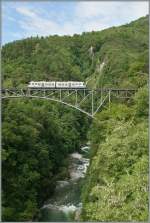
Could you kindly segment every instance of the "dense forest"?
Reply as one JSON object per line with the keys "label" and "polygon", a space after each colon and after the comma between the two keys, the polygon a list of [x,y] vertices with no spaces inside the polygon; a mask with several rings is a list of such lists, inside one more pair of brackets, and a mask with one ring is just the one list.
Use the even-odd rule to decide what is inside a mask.
{"label": "dense forest", "polygon": [[25,87],[30,80],[78,80],[87,81],[89,88],[109,87],[130,88],[138,89],[136,93],[130,100],[112,100],[110,109],[105,108],[96,115],[96,119],[92,120],[78,111],[66,107],[62,105],[42,100],[30,99],[23,99],[3,100],[2,105],[2,221],[32,221],[45,200],[53,194],[56,180],[68,178],[68,154],[77,149],[89,139],[91,143],[90,165],[88,169],[82,194],[83,206],[81,216],[81,221],[146,221],[148,217],[148,66],[148,15],[130,23],[119,27],[114,27],[101,31],[85,33],[81,35],[67,36],[32,37],[4,45],[2,49],[2,88]]}

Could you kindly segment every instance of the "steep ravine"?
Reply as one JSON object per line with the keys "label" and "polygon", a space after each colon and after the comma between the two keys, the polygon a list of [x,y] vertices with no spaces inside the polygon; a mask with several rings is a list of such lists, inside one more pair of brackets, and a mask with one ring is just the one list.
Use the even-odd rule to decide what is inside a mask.
{"label": "steep ravine", "polygon": [[88,156],[89,146],[85,146],[87,147],[82,147],[79,152],[77,152],[70,154],[69,159],[69,173],[70,177],[69,180],[57,181],[57,183],[53,196],[47,201],[45,203],[41,209],[39,215],[38,220],[42,222],[44,221],[48,222],[59,221],[79,221],[82,206],[81,199],[81,193],[82,187],[84,184],[84,178],[89,162]]}

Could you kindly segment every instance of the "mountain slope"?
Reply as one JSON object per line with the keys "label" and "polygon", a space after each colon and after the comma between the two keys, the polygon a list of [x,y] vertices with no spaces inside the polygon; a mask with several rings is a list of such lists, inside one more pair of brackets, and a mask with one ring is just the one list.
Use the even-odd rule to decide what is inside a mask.
{"label": "mountain slope", "polygon": [[129,101],[113,101],[110,110],[105,109],[97,114],[96,121],[89,127],[91,120],[77,111],[73,111],[55,103],[50,104],[44,101],[29,100],[3,101],[2,125],[3,137],[2,163],[3,169],[2,175],[3,193],[3,221],[24,221],[33,219],[34,215],[47,197],[52,195],[56,180],[67,178],[67,154],[76,150],[86,139],[87,131],[91,146],[91,159],[82,196],[83,204],[82,219],[86,221],[143,221],[147,220],[148,210],[147,176],[148,172],[148,129],[147,125],[148,115],[148,90],[147,86],[148,74],[148,15],[124,26],[114,27],[98,32],[85,33],[71,37],[67,36],[62,37],[56,36],[30,38],[6,44],[2,49],[2,84],[4,88],[18,87],[25,87],[30,80],[78,80],[87,81],[88,87],[95,88],[102,87],[137,88],[137,94]]}

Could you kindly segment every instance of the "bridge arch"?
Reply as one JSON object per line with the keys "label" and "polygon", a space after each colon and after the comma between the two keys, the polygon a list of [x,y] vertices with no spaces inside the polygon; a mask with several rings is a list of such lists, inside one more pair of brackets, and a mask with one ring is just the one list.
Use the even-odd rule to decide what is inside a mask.
{"label": "bridge arch", "polygon": [[[123,98],[129,99],[136,91],[135,89],[104,89],[100,88],[102,89],[94,89],[96,90],[90,89],[47,89],[49,90],[43,89],[34,89],[34,91],[29,89],[2,89],[1,91],[2,95],[2,99],[15,98],[31,98],[42,99],[52,101],[66,105],[81,112],[85,114],[89,117],[91,118],[95,118],[95,114],[99,111],[101,107],[103,107],[106,102],[108,102],[110,108],[110,104],[112,97]],[[66,101],[67,97],[69,99],[71,95],[74,96],[71,101],[71,102]],[[87,99],[89,103],[88,106],[83,108],[84,102],[87,102]],[[97,95],[98,97],[98,102],[97,99]],[[88,111],[85,110],[88,109]]]}
{"label": "bridge arch", "polygon": [[3,99],[18,98],[34,98],[48,100],[63,104],[75,109],[85,114],[91,118],[93,118],[95,117],[91,114],[85,111],[77,106],[73,105],[69,103],[63,102],[65,101],[59,101],[61,100],[51,98],[36,96],[31,95],[27,96],[23,96],[19,95],[20,96],[6,96],[2,97]]}

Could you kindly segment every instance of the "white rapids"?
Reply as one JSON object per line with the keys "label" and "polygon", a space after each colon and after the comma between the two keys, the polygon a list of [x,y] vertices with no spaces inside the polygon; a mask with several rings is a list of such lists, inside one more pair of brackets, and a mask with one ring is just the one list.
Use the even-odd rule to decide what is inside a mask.
{"label": "white rapids", "polygon": [[56,186],[56,188],[54,194],[50,200],[41,208],[41,212],[43,210],[44,215],[43,213],[42,221],[47,221],[51,222],[58,221],[73,221],[73,220],[77,221],[80,219],[81,209],[82,205],[80,195],[81,195],[82,181],[82,180],[85,176],[87,169],[89,165],[89,160],[87,157],[87,155],[89,151],[89,145],[85,146],[80,149],[81,153],[77,152],[75,152],[69,155],[69,171],[70,179],[68,180],[63,180],[57,181]]}
{"label": "white rapids", "polygon": [[70,156],[70,158],[72,162],[69,168],[69,171],[71,180],[76,180],[80,178],[84,178],[85,174],[87,170],[87,168],[89,165],[89,159],[85,158],[83,158],[82,154],[76,153],[72,153]]}

